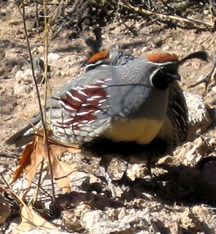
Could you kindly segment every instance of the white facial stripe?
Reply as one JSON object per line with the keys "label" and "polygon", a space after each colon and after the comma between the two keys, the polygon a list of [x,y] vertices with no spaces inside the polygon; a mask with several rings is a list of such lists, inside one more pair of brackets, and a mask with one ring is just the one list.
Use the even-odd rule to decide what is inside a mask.
{"label": "white facial stripe", "polygon": [[178,63],[174,61],[160,62],[162,63],[156,62],[148,61],[149,63],[160,66],[165,65],[176,63]]}
{"label": "white facial stripe", "polygon": [[152,82],[152,80],[155,75],[160,69],[160,67],[159,67],[155,70],[154,70],[150,76],[150,82],[152,86],[154,86]]}

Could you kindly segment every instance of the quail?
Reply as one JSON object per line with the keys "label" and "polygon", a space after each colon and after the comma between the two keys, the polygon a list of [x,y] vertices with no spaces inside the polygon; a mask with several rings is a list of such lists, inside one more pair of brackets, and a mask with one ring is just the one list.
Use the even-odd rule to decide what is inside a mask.
{"label": "quail", "polygon": [[[131,155],[141,161],[145,152],[156,155],[183,142],[187,136],[187,108],[183,94],[178,82],[180,78],[178,71],[179,66],[187,59],[196,58],[206,60],[206,52],[194,52],[180,61],[176,55],[164,52],[152,54],[145,56],[136,57],[120,51],[112,51],[108,52],[104,51],[96,54],[88,59],[85,72],[68,83],[55,92],[52,98],[48,100],[46,113],[49,126],[52,132],[52,137],[57,140],[64,143],[78,143],[83,150],[101,158],[100,166],[104,167],[106,175],[109,163],[113,157],[118,156],[126,160],[131,160]],[[30,124],[7,140],[8,145],[14,143],[18,146],[23,145],[32,140],[34,135],[34,131],[31,124]],[[41,123],[40,114],[33,119],[33,123],[36,128],[41,128]]]}

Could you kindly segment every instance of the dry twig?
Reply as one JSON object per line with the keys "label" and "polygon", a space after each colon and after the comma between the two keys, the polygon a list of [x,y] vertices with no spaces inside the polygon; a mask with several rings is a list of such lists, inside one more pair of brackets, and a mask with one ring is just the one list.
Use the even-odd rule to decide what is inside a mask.
{"label": "dry twig", "polygon": [[216,68],[216,52],[214,55],[212,64],[213,64],[211,69],[209,73],[208,73],[206,77],[205,77],[201,80],[197,82],[196,83],[191,85],[191,86],[188,87],[191,88],[192,88],[200,84],[205,83],[205,90],[207,90],[207,89],[212,77],[214,76]]}
{"label": "dry twig", "polygon": [[185,24],[187,27],[192,28],[205,30],[208,29],[214,30],[215,26],[213,23],[205,22],[198,20],[185,18],[178,16],[167,15],[155,12],[155,11],[146,10],[141,8],[135,7],[127,3],[127,1],[123,0],[119,3],[122,7],[123,7],[128,9],[136,13],[147,16],[153,16],[157,18],[158,20],[163,21],[176,21],[178,25],[179,24]]}

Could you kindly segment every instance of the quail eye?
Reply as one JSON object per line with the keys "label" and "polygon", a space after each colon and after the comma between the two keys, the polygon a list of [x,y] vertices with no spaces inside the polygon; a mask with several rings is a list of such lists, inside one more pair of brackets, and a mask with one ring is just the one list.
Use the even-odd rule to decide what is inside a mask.
{"label": "quail eye", "polygon": [[160,70],[163,72],[168,72],[168,71],[167,67],[163,66],[161,66]]}

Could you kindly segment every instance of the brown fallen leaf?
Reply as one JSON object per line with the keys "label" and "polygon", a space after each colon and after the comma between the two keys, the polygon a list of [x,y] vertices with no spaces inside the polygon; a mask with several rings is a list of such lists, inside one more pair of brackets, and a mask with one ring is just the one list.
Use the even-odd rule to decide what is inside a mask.
{"label": "brown fallen leaf", "polygon": [[19,163],[20,167],[19,165],[15,172],[12,180],[11,183],[15,182],[20,176],[23,172],[26,167],[31,163],[30,158],[30,157],[33,152],[34,146],[34,142],[27,144],[25,148],[22,153]]}
{"label": "brown fallen leaf", "polygon": [[43,130],[38,130],[36,135],[32,143],[27,144],[21,156],[18,167],[15,172],[11,183],[15,182],[21,175],[21,174],[26,173],[27,179],[30,186],[35,175],[39,168],[39,166],[44,159],[47,164],[51,163],[51,167],[53,176],[56,181],[59,188],[66,192],[70,192],[69,174],[76,172],[76,166],[65,163],[58,160],[57,156],[65,152],[69,152],[74,153],[80,152],[79,146],[74,144],[75,145],[65,145],[58,142],[48,137],[48,144],[50,157],[50,161],[49,159],[46,146],[44,143],[43,135]]}

